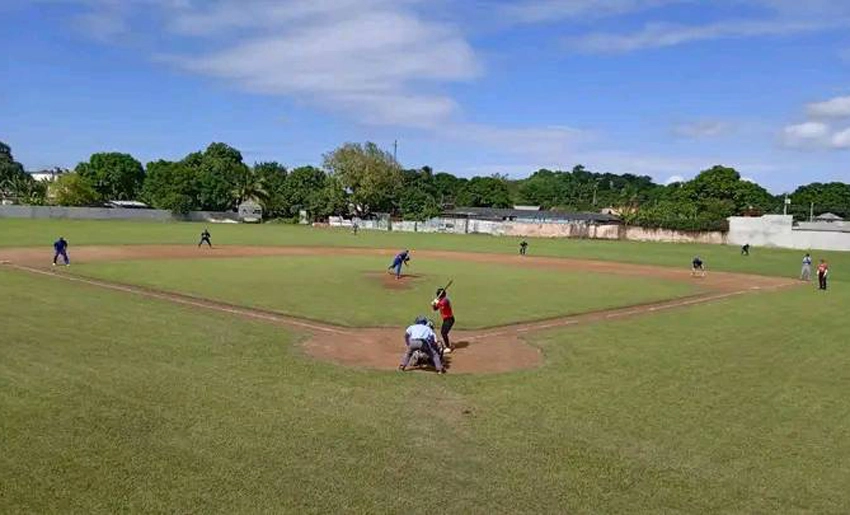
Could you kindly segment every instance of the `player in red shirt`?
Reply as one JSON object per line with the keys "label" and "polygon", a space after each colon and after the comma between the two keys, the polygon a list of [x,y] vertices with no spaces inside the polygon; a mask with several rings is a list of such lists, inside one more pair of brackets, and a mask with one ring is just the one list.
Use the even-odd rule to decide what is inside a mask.
{"label": "player in red shirt", "polygon": [[455,322],[451,303],[444,288],[439,288],[436,292],[436,297],[432,303],[432,309],[435,311],[439,310],[442,320],[442,324],[440,330],[444,345],[449,349],[453,351],[453,347],[450,342],[449,334]]}
{"label": "player in red shirt", "polygon": [[829,267],[825,260],[821,259],[819,265],[817,269],[817,273],[819,282],[819,290],[827,290],[827,280],[829,271]]}

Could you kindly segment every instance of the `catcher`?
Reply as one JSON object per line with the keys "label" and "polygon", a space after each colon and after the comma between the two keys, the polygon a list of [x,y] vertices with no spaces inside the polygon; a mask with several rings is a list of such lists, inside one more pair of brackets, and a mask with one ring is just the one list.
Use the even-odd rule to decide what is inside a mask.
{"label": "catcher", "polygon": [[[436,336],[429,323],[429,320],[423,316],[418,316],[413,324],[406,329],[405,336],[406,351],[398,368],[401,371],[405,371],[414,356],[422,352],[434,366],[439,374],[445,374],[445,369],[442,364],[441,355],[436,340]],[[418,364],[420,358],[417,357],[414,366]]]}

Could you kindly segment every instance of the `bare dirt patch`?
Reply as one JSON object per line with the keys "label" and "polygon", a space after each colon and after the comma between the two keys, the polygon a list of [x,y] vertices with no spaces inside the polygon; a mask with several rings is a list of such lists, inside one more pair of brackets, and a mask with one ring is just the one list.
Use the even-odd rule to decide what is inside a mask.
{"label": "bare dirt patch", "polygon": [[425,276],[414,274],[403,274],[397,279],[394,273],[384,272],[365,272],[362,274],[371,281],[380,283],[383,288],[389,290],[407,290],[412,288],[415,283],[423,279]]}
{"label": "bare dirt patch", "polygon": [[[17,269],[66,279],[95,286],[137,294],[302,329],[310,333],[302,347],[309,356],[349,366],[388,370],[396,368],[403,350],[403,329],[350,329],[286,316],[278,313],[232,305],[191,296],[72,276],[73,265],[69,270],[51,268],[52,253],[41,249],[0,249],[0,262]],[[789,279],[717,272],[711,272],[698,283],[709,291],[691,297],[509,326],[474,332],[453,331],[454,340],[460,343],[449,359],[449,370],[461,373],[497,373],[537,367],[543,363],[542,352],[525,341],[525,335],[538,331],[584,323],[634,316],[737,296],[756,291],[772,290],[798,284]],[[392,257],[396,251],[385,249],[220,246],[210,249],[191,246],[145,246],[93,246],[70,249],[72,263],[127,260],[224,258],[270,256],[368,255]],[[693,281],[688,270],[598,261],[438,251],[416,251],[419,257],[521,266],[639,276],[670,280]],[[378,273],[388,288],[408,288],[417,276],[408,276],[406,280],[397,281],[390,274]]]}

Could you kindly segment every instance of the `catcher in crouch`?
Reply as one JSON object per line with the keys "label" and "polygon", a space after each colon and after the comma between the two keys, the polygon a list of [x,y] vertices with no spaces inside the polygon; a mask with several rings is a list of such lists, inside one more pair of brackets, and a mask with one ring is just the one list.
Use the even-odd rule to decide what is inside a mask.
{"label": "catcher in crouch", "polygon": [[454,348],[450,341],[449,334],[455,322],[451,303],[444,288],[439,288],[436,292],[436,297],[432,302],[432,310],[436,311],[439,310],[442,319],[442,323],[440,331],[443,343],[447,350],[451,352]]}
{"label": "catcher in crouch", "polygon": [[706,271],[704,263],[699,256],[698,256],[693,259],[692,264],[692,276],[705,277],[706,275]]}

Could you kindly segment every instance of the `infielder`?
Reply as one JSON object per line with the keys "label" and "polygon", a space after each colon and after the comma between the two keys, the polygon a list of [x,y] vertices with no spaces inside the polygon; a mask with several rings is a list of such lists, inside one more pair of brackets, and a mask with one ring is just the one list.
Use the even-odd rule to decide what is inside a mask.
{"label": "infielder", "polygon": [[802,261],[802,267],[801,271],[800,280],[803,281],[810,282],[812,273],[812,259],[809,253],[806,253]]}
{"label": "infielder", "polygon": [[427,354],[433,362],[438,373],[443,374],[446,372],[441,361],[440,354],[437,349],[436,336],[433,330],[429,327],[427,318],[423,316],[418,316],[413,324],[406,329],[405,336],[406,351],[398,368],[401,371],[405,371],[414,352],[418,350]]}
{"label": "infielder", "polygon": [[519,252],[521,256],[525,256],[527,252],[528,244],[524,239],[520,244],[520,247]]}
{"label": "infielder", "polygon": [[703,277],[705,277],[706,273],[703,262],[698,255],[692,260],[692,276],[697,276],[698,274]]}
{"label": "infielder", "polygon": [[439,310],[442,320],[441,331],[442,340],[446,348],[450,351],[454,349],[450,342],[449,334],[455,322],[452,306],[445,289],[439,288],[436,292],[436,297],[432,302],[432,310],[436,311]]}
{"label": "infielder", "polygon": [[68,244],[67,240],[60,236],[58,240],[54,242],[53,246],[55,252],[53,260],[53,266],[57,266],[57,261],[60,255],[63,259],[65,267],[70,265],[68,254],[67,255]]}
{"label": "infielder", "polygon": [[210,248],[212,247],[211,240],[211,235],[207,229],[205,228],[203,232],[201,234],[201,239],[199,243],[198,242],[198,247],[201,247],[205,242]]}
{"label": "infielder", "polygon": [[748,256],[750,255],[750,244],[748,243],[741,247],[741,255]]}
{"label": "infielder", "polygon": [[395,271],[396,278],[397,280],[401,278],[401,271],[403,265],[408,265],[410,258],[410,251],[406,249],[396,255],[392,263],[388,268],[388,271]]}

